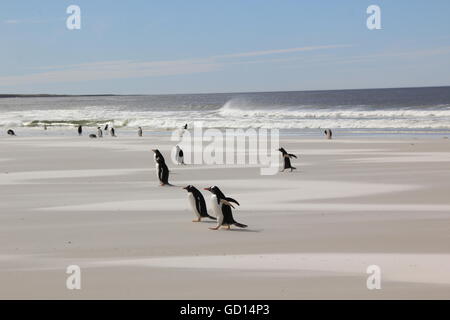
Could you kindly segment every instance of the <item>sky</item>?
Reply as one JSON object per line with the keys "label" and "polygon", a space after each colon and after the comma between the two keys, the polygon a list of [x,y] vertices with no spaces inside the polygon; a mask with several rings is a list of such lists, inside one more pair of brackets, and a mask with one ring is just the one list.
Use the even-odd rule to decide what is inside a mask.
{"label": "sky", "polygon": [[[402,87],[441,86],[450,85],[450,0],[339,0],[239,0],[167,0],[163,1],[141,0],[118,1],[96,0],[39,0],[1,0],[0,5],[0,93],[104,94],[147,94],[313,90]],[[381,10],[381,30],[368,30],[366,23],[369,16],[366,11],[369,5],[378,5]],[[69,30],[65,24],[69,16],[66,11],[71,4],[81,8],[81,30]]]}

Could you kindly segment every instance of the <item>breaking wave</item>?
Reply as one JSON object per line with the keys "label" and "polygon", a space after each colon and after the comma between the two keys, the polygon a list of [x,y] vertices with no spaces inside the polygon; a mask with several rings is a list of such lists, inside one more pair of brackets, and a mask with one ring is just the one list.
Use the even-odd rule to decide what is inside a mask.
{"label": "breaking wave", "polygon": [[229,100],[221,104],[207,104],[171,105],[171,107],[146,105],[97,105],[61,107],[17,108],[11,107],[4,110],[0,109],[0,127],[39,127],[43,126],[64,127],[71,127],[79,125],[90,127],[102,126],[107,124],[120,128],[127,127],[131,128],[142,127],[147,129],[168,130],[181,127],[186,123],[202,122],[204,127],[213,128],[263,128],[296,129],[332,128],[353,129],[357,128],[374,129],[450,129],[450,104],[444,104],[429,106],[404,106],[336,105],[332,106],[314,105],[296,105],[256,103],[242,98]]}

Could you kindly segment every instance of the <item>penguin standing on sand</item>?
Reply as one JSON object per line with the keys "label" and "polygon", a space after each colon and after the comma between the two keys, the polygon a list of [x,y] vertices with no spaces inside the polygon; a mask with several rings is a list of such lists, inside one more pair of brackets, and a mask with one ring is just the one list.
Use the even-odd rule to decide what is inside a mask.
{"label": "penguin standing on sand", "polygon": [[291,173],[296,168],[291,165],[291,163],[290,159],[292,158],[296,158],[298,157],[293,154],[289,154],[284,148],[279,148],[280,153],[281,152],[284,159],[284,166],[282,172],[287,169],[291,169]]}
{"label": "penguin standing on sand", "polygon": [[78,127],[78,135],[81,136],[82,134],[82,127],[80,124]]}
{"label": "penguin standing on sand", "polygon": [[112,137],[116,137],[115,132],[115,131],[114,127],[111,127],[110,132],[110,133]]}
{"label": "penguin standing on sand", "polygon": [[211,216],[208,214],[205,200],[202,194],[198,189],[191,185],[189,185],[183,188],[183,189],[187,190],[188,194],[188,199],[192,210],[197,218],[196,220],[193,220],[193,222],[201,222],[202,217],[203,218],[208,218],[214,220],[216,220],[216,218]]}
{"label": "penguin standing on sand", "polygon": [[103,137],[103,133],[101,127],[97,127],[97,135],[100,139],[101,138]]}
{"label": "penguin standing on sand", "polygon": [[16,136],[15,132],[13,131],[15,130],[9,129],[7,132],[8,135],[12,136]]}
{"label": "penguin standing on sand", "polygon": [[106,124],[104,128],[104,131],[107,136],[108,132],[109,124]]}
{"label": "penguin standing on sand", "polygon": [[217,186],[212,186],[214,187],[210,187],[203,189],[209,191],[213,194],[211,197],[211,204],[214,212],[217,218],[217,223],[216,227],[208,228],[214,230],[218,230],[222,226],[227,226],[228,230],[230,230],[232,224],[233,225],[240,228],[247,228],[247,225],[236,222],[233,217],[231,208],[235,208],[231,203],[235,203],[238,205],[240,204],[232,198],[226,197]]}
{"label": "penguin standing on sand", "polygon": [[138,136],[141,137],[143,136],[143,131],[141,127],[138,127]]}
{"label": "penguin standing on sand", "polygon": [[330,129],[326,129],[324,132],[325,135],[327,139],[331,140],[332,138],[332,131]]}
{"label": "penguin standing on sand", "polygon": [[181,148],[177,145],[176,148],[176,160],[178,164],[184,165],[184,154]]}
{"label": "penguin standing on sand", "polygon": [[168,182],[169,176],[169,170],[165,162],[165,160],[163,156],[158,149],[153,149],[155,162],[156,162],[156,173],[161,185],[162,186],[171,184]]}

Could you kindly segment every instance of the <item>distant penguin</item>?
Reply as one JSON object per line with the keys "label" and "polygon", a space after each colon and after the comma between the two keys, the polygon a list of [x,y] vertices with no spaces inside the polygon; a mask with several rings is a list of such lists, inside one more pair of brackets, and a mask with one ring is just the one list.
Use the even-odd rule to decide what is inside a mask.
{"label": "distant penguin", "polygon": [[193,220],[193,222],[200,222],[202,218],[209,218],[213,220],[216,220],[216,218],[211,216],[208,214],[205,200],[202,194],[198,189],[191,185],[189,185],[183,188],[183,189],[187,190],[189,203],[193,212],[197,218],[196,220]]}
{"label": "distant penguin", "polygon": [[282,172],[287,169],[291,169],[291,173],[296,168],[291,165],[291,164],[290,158],[296,158],[298,157],[293,154],[288,154],[284,148],[280,148],[279,150],[282,154],[284,161],[284,166]]}
{"label": "distant penguin", "polygon": [[110,134],[112,137],[116,137],[115,132],[114,126],[113,128],[112,126],[110,130]]}
{"label": "distant penguin", "polygon": [[326,129],[324,132],[325,135],[327,139],[331,140],[332,138],[332,131],[330,129]]}
{"label": "distant penguin", "polygon": [[212,230],[218,230],[222,226],[227,226],[228,230],[229,230],[232,224],[240,228],[246,228],[247,225],[236,222],[233,217],[231,208],[235,208],[231,203],[235,203],[238,205],[240,204],[232,198],[226,197],[217,186],[212,186],[214,187],[210,187],[203,189],[209,191],[213,194],[211,197],[211,204],[214,212],[217,218],[217,223],[216,227],[209,228]]}
{"label": "distant penguin", "polygon": [[104,128],[104,131],[107,136],[108,132],[109,124],[106,124]]}
{"label": "distant penguin", "polygon": [[15,132],[13,131],[15,130],[10,129],[8,131],[7,129],[7,134],[11,136],[16,136]]}
{"label": "distant penguin", "polygon": [[189,129],[188,128],[188,124],[186,123],[183,128],[185,130]]}
{"label": "distant penguin", "polygon": [[81,136],[82,134],[82,127],[80,124],[78,127],[78,135]]}
{"label": "distant penguin", "polygon": [[102,138],[103,136],[103,132],[101,128],[102,127],[97,127],[97,134],[98,138]]}
{"label": "distant penguin", "polygon": [[44,130],[47,130],[47,125],[44,125]]}
{"label": "distant penguin", "polygon": [[141,127],[138,127],[138,136],[141,137],[143,136],[143,131]]}
{"label": "distant penguin", "polygon": [[97,138],[97,135],[93,134],[89,134],[89,138],[93,139]]}
{"label": "distant penguin", "polygon": [[181,148],[177,145],[176,148],[176,158],[177,164],[185,165],[184,164],[184,154]]}
{"label": "distant penguin", "polygon": [[169,170],[165,162],[165,160],[163,156],[158,149],[153,149],[155,162],[156,162],[156,173],[161,185],[162,186],[166,185],[170,185],[169,180],[168,182],[169,176]]}

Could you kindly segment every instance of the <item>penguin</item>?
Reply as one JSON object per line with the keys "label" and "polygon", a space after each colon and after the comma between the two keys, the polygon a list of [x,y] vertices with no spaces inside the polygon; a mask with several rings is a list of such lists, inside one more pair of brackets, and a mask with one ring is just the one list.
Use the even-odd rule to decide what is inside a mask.
{"label": "penguin", "polygon": [[15,130],[9,129],[7,132],[8,135],[12,136],[16,136],[15,132],[13,131]]}
{"label": "penguin", "polygon": [[296,158],[298,157],[293,154],[288,154],[284,148],[279,148],[280,153],[281,152],[284,159],[284,166],[282,172],[287,169],[291,169],[291,173],[296,168],[291,165],[290,157],[291,158]]}
{"label": "penguin", "polygon": [[141,127],[138,127],[138,136],[141,137],[143,136],[143,132]]}
{"label": "penguin", "polygon": [[104,128],[104,131],[107,136],[108,132],[109,124],[106,124]]}
{"label": "penguin", "polygon": [[187,130],[188,128],[188,124],[186,123],[183,127],[184,130]]}
{"label": "penguin", "polygon": [[110,133],[112,137],[116,137],[115,132],[115,131],[114,127],[111,127],[110,132]]}
{"label": "penguin", "polygon": [[198,189],[191,185],[189,185],[183,188],[183,189],[187,190],[188,194],[188,198],[191,208],[195,215],[196,215],[197,219],[196,219],[191,222],[201,222],[202,217],[203,218],[208,218],[214,220],[216,220],[216,218],[211,216],[208,214],[205,200],[202,194]]}
{"label": "penguin", "polygon": [[44,130],[47,130],[47,125],[44,125]]}
{"label": "penguin", "polygon": [[100,139],[101,138],[103,137],[103,133],[101,127],[97,127],[97,135]]}
{"label": "penguin", "polygon": [[154,153],[154,157],[156,164],[156,173],[161,185],[162,186],[171,184],[168,182],[169,176],[169,170],[165,162],[165,160],[163,156],[158,149],[152,149],[152,150],[155,154]]}
{"label": "penguin", "polygon": [[325,135],[327,139],[331,140],[332,138],[332,131],[330,129],[326,129],[324,132]]}
{"label": "penguin", "polygon": [[97,138],[97,135],[93,134],[89,134],[89,138],[93,139]]}
{"label": "penguin", "polygon": [[81,136],[82,134],[82,127],[80,124],[78,127],[78,135]]}
{"label": "penguin", "polygon": [[177,144],[176,149],[176,160],[178,164],[184,165],[184,155],[182,150]]}
{"label": "penguin", "polygon": [[225,196],[222,192],[216,185],[212,187],[205,188],[203,189],[209,191],[213,194],[211,197],[211,204],[214,212],[217,218],[217,223],[216,227],[208,228],[214,230],[218,230],[222,226],[226,226],[229,231],[232,225],[241,228],[247,228],[247,225],[236,222],[233,217],[231,208],[235,207],[230,203],[236,203],[237,205],[241,205],[234,199]]}

